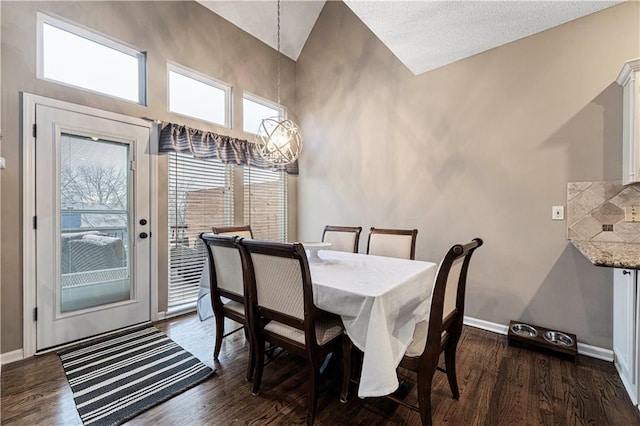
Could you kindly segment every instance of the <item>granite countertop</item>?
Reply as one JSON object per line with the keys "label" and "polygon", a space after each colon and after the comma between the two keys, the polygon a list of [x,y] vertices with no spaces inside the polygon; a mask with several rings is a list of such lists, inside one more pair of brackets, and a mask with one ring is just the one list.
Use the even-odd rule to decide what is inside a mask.
{"label": "granite countertop", "polygon": [[602,266],[618,268],[636,269],[640,269],[640,244],[631,243],[609,242],[604,242],[577,240],[571,240],[571,242],[587,259],[597,266]]}

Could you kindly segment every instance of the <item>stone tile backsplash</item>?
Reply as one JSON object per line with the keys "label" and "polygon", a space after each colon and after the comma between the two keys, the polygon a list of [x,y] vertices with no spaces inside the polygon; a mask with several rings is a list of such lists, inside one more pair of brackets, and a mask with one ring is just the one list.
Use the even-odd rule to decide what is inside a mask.
{"label": "stone tile backsplash", "polygon": [[[623,186],[621,181],[599,181],[597,182],[570,182],[567,186],[567,239],[572,240],[578,240],[608,242],[640,243],[640,222],[625,222],[625,207],[634,206],[640,206],[640,185],[633,185]],[[613,231],[603,231],[603,225],[613,225]]]}

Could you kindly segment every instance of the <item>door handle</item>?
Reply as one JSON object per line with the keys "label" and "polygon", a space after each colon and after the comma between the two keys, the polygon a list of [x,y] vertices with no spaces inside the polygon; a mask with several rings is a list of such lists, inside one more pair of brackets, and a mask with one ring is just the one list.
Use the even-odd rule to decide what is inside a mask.
{"label": "door handle", "polygon": [[145,232],[141,232],[139,235],[140,238],[142,239],[146,239],[148,236],[149,235]]}
{"label": "door handle", "polygon": [[627,270],[623,270],[623,275],[630,275],[631,273],[631,272]]}

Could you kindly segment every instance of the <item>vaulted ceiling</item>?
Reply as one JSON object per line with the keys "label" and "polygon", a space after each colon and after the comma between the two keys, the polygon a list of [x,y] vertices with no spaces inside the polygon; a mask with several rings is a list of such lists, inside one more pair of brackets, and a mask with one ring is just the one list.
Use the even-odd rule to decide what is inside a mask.
{"label": "vaulted ceiling", "polygon": [[[373,33],[416,75],[565,23],[620,3],[625,0],[592,1],[588,0],[565,0],[527,1],[517,0],[495,1],[435,0],[391,1],[344,0],[346,4]],[[277,2],[272,0],[260,1],[198,1],[222,17],[275,49],[277,45]],[[297,59],[326,1],[308,0],[282,0],[281,5],[281,52],[293,60]]]}

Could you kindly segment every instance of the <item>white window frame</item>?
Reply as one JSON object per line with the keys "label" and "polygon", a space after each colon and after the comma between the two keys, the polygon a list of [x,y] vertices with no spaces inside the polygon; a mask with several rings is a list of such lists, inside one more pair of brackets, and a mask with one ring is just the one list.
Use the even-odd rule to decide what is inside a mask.
{"label": "white window frame", "polygon": [[[127,44],[72,22],[47,14],[41,12],[37,12],[37,40],[36,77],[39,79],[105,96],[122,101],[147,106],[147,57],[146,53]],[[138,58],[138,102],[107,93],[75,85],[70,83],[44,77],[44,47],[43,38],[44,34],[43,27],[44,23],[50,25],[96,43]]]}
{"label": "white window frame", "polygon": [[[278,116],[284,119],[288,118],[287,117],[287,108],[284,106],[275,102],[259,96],[249,92],[243,91],[243,102],[245,98],[246,99],[270,108],[276,109],[278,112]],[[244,129],[244,110],[243,112],[243,126],[242,126],[244,133],[252,135],[256,135],[255,131],[248,131]]]}
{"label": "white window frame", "polygon": [[[167,62],[167,72],[166,76],[167,82],[167,111],[174,114],[209,123],[231,129],[233,121],[233,107],[232,86],[223,81],[175,63],[171,62]],[[218,123],[171,110],[170,107],[170,72],[174,72],[183,76],[224,91],[225,101],[224,111],[225,113],[225,123]]]}

